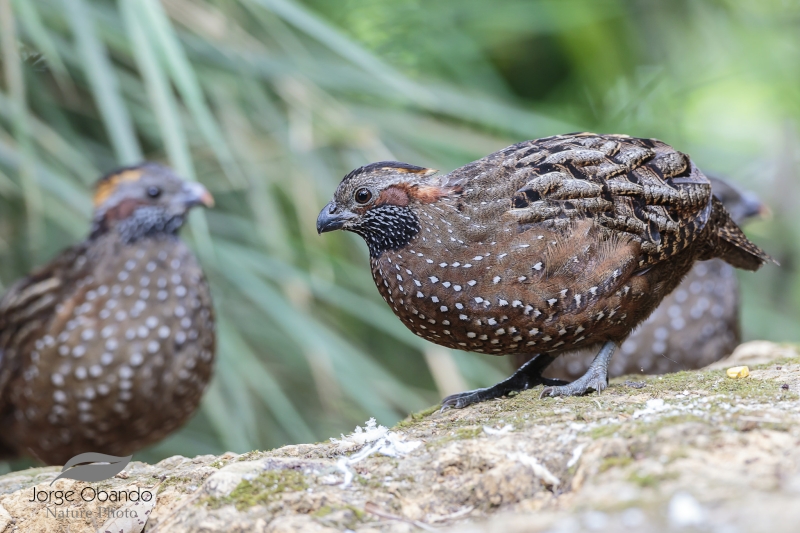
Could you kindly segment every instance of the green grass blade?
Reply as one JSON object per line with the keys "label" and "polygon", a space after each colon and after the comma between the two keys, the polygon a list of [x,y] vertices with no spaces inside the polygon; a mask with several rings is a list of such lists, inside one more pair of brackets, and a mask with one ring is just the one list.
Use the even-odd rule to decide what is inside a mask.
{"label": "green grass blade", "polygon": [[[49,154],[65,167],[69,169],[85,183],[93,183],[99,174],[99,171],[92,161],[77,149],[55,129],[35,116],[29,114],[29,124],[33,140],[41,150]],[[13,113],[13,104],[7,96],[0,92],[0,115],[11,120]]]}
{"label": "green grass blade", "polygon": [[314,434],[292,402],[283,391],[278,381],[271,375],[266,366],[255,355],[242,338],[236,329],[224,319],[219,320],[219,333],[221,338],[225,339],[225,344],[221,343],[220,348],[231,351],[238,355],[230,361],[235,365],[237,372],[245,381],[244,385],[263,400],[264,404],[285,432],[296,442],[312,442],[317,440]]}
{"label": "green grass blade", "polygon": [[251,0],[268,9],[308,35],[324,44],[334,51],[377,77],[396,90],[416,100],[428,100],[429,96],[426,91],[387,65],[322,19],[291,0]]}
{"label": "green grass blade", "polygon": [[37,181],[34,149],[30,133],[30,122],[22,64],[17,47],[15,19],[10,0],[0,0],[0,45],[2,52],[5,78],[10,96],[11,112],[14,136],[19,148],[20,158],[19,170],[26,207],[29,237],[29,249],[34,252],[38,251],[43,237],[40,219],[42,212],[41,192]]}
{"label": "green grass blade", "polygon": [[90,83],[91,89],[115,152],[119,164],[131,164],[141,161],[143,157],[128,110],[120,93],[119,86],[114,67],[109,58],[107,50],[96,34],[93,20],[84,0],[63,0],[65,8],[81,59],[84,72]]}
{"label": "green grass blade", "polygon": [[[42,197],[53,196],[66,208],[79,215],[81,221],[84,225],[91,210],[91,201],[84,189],[77,186],[69,180],[65,180],[58,172],[44,162],[36,162],[34,171],[37,177],[37,185],[40,189]],[[18,173],[22,172],[23,158],[16,146],[12,145],[0,136],[0,163]],[[57,225],[77,235],[85,233],[85,228],[79,229],[72,227],[77,218],[73,217],[74,219],[61,221]],[[43,208],[40,213],[41,217],[51,217],[52,213]]]}
{"label": "green grass blade", "polygon": [[141,0],[135,3],[142,18],[147,23],[142,26],[147,30],[149,36],[158,47],[159,52],[168,66],[174,82],[199,129],[230,179],[236,186],[243,186],[245,182],[226,140],[222,135],[214,117],[209,108],[193,67],[178,39],[161,5],[156,0]]}
{"label": "green grass blade", "polygon": [[27,0],[12,0],[14,8],[20,20],[22,26],[43,55],[49,67],[53,69],[57,82],[62,90],[72,99],[76,99],[76,89],[70,75],[48,30],[44,25],[34,2]]}
{"label": "green grass blade", "polygon": [[[244,412],[252,412],[247,405],[248,399],[241,394],[244,390],[236,382],[237,377],[231,373],[227,367],[222,365],[227,362],[224,357],[220,356],[216,365],[215,378],[208,387],[204,395],[201,407],[203,413],[209,420],[216,434],[222,442],[223,449],[240,453],[255,449],[246,422],[238,418]],[[236,414],[238,423],[231,423],[232,412]],[[233,391],[233,398],[228,397],[226,393]]]}
{"label": "green grass blade", "polygon": [[171,163],[179,173],[192,179],[196,176],[185,132],[179,116],[179,107],[170,86],[168,78],[161,67],[158,57],[136,6],[139,0],[120,0],[121,11],[131,42],[132,52],[143,78],[161,134],[161,139],[164,144]]}
{"label": "green grass blade", "polygon": [[[407,345],[418,350],[424,350],[432,347],[431,343],[410,333],[383,302],[370,300],[345,288],[316,276],[310,275],[276,258],[266,256],[250,249],[228,243],[219,244],[219,252],[230,258],[238,264],[247,267],[278,284],[285,284],[298,279],[308,286],[317,300],[332,306]],[[459,370],[468,381],[475,386],[488,386],[507,377],[505,373],[490,363],[484,355],[460,352],[453,355]]]}
{"label": "green grass blade", "polygon": [[[146,24],[137,6],[138,0],[120,0],[121,12],[131,40],[133,54],[144,79],[149,99],[153,106],[155,116],[170,162],[180,174],[192,180],[196,180],[196,174],[187,139],[179,114],[179,106],[171,89],[168,78],[163,70],[146,29]],[[190,218],[190,225],[201,255],[205,262],[214,263],[213,246],[204,213],[193,213]]]}
{"label": "green grass blade", "polygon": [[397,417],[392,406],[401,406],[405,409],[423,407],[427,402],[402,384],[370,358],[311,316],[300,314],[275,290],[245,269],[241,268],[230,257],[220,254],[220,271],[227,280],[241,291],[241,296],[249,299],[304,350],[329,354],[343,390],[364,408],[387,419]]}

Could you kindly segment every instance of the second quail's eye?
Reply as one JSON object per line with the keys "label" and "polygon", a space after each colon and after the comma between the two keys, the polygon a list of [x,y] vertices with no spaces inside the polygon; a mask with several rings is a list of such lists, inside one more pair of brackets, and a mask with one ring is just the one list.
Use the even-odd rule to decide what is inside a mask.
{"label": "second quail's eye", "polygon": [[160,196],[161,192],[162,192],[160,188],[155,186],[152,186],[147,189],[147,195],[151,198],[156,198]]}
{"label": "second quail's eye", "polygon": [[372,193],[366,188],[361,188],[356,191],[355,195],[355,199],[357,203],[361,204],[365,204],[370,201],[372,197]]}

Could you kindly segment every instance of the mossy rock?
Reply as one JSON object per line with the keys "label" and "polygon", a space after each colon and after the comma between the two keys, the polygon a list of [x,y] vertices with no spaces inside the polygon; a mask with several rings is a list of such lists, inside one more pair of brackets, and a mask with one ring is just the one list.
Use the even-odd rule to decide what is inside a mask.
{"label": "mossy rock", "polygon": [[[687,507],[697,512],[699,529],[710,530],[718,525],[733,524],[741,532],[792,532],[800,517],[796,500],[800,491],[800,359],[786,356],[787,347],[775,347],[776,361],[751,365],[748,379],[728,379],[723,368],[658,376],[616,378],[603,393],[574,398],[540,398],[538,389],[457,410],[440,411],[439,405],[415,414],[391,429],[401,441],[419,443],[414,450],[391,457],[376,454],[353,462],[359,446],[345,447],[333,442],[287,446],[276,450],[193,458],[172,457],[154,465],[132,462],[121,476],[102,483],[110,489],[138,486],[157,491],[157,504],[148,518],[148,527],[164,531],[342,531],[370,532],[453,527],[455,531],[550,531],[603,522],[606,531],[635,529],[642,532],[674,531],[675,513]],[[48,521],[39,504],[29,501],[32,487],[46,491],[59,469],[45,467],[0,476],[0,531],[14,519],[14,531],[95,531],[91,520]],[[79,490],[86,483],[59,479],[53,490]],[[91,504],[81,503],[75,509],[96,510]],[[345,472],[353,477],[345,487]]]}

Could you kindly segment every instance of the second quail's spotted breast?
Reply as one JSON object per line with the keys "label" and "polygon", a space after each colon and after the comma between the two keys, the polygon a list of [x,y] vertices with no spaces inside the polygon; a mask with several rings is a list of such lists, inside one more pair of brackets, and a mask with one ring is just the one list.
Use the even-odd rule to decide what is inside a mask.
{"label": "second quail's spotted breast", "polygon": [[519,353],[559,353],[587,346],[621,342],[680,281],[696,260],[720,257],[739,267],[756,270],[768,257],[747,240],[712,193],[709,181],[685,155],[658,141],[610,135],[572,134],[516,144],[438,178],[428,169],[392,162],[378,163],[357,169],[345,178],[318,219],[318,230],[345,229],[362,235],[370,247],[373,275],[381,294],[400,319],[416,334],[447,347],[499,355]]}
{"label": "second quail's spotted breast", "polygon": [[[163,167],[150,164],[111,175],[99,183],[96,198],[98,208],[92,237],[61,254],[55,261],[12,286],[0,302],[0,418],[3,429],[0,444],[14,454],[30,454],[50,464],[61,464],[76,454],[90,451],[125,456],[161,439],[184,423],[196,408],[210,376],[214,354],[214,321],[208,285],[196,258],[176,234],[186,210],[207,195],[199,185],[184,183]],[[104,203],[114,204],[107,211],[102,208]]]}

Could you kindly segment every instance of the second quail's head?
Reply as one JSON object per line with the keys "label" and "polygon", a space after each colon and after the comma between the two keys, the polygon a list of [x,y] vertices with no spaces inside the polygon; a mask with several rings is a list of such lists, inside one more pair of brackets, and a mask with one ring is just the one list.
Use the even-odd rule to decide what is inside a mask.
{"label": "second quail's head", "polygon": [[738,224],[740,224],[751,218],[769,216],[771,212],[768,206],[761,201],[753,192],[740,189],[727,180],[712,176],[708,176],[712,186],[712,193],[722,202],[734,221]]}
{"label": "second quail's head", "polygon": [[94,196],[93,235],[109,231],[115,231],[127,242],[133,241],[141,237],[161,233],[174,234],[180,229],[189,210],[196,205],[213,206],[213,198],[204,186],[198,183],[183,180],[170,169],[160,164],[148,162],[137,166],[121,169],[105,176],[97,182]]}

